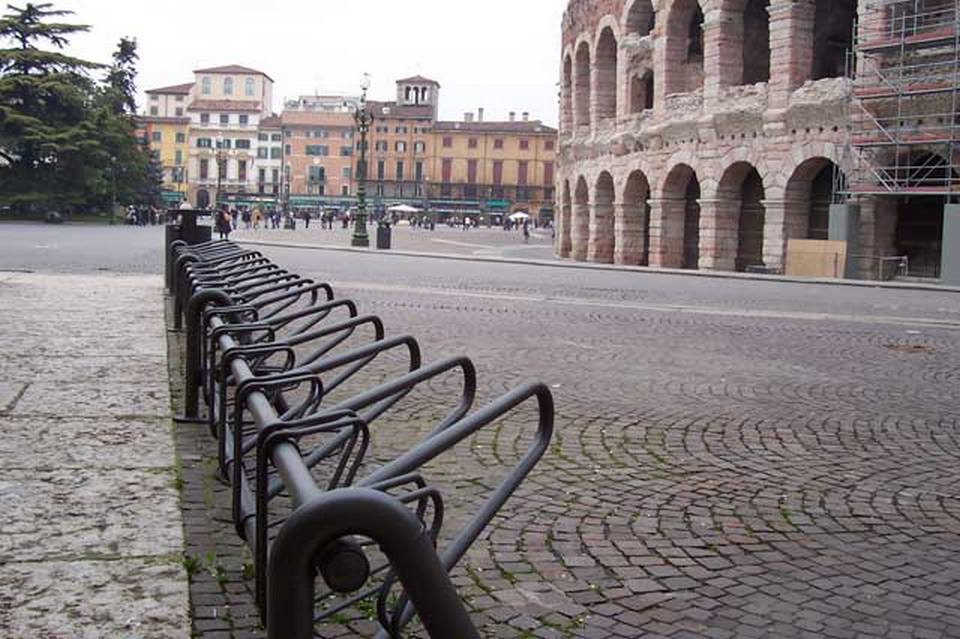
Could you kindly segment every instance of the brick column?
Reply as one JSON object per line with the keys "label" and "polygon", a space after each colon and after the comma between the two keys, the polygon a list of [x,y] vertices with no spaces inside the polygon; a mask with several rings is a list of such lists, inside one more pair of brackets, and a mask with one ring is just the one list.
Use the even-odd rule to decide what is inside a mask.
{"label": "brick column", "polygon": [[590,207],[588,203],[575,203],[572,208],[571,225],[571,246],[570,257],[575,260],[584,262],[587,258],[589,235]]}
{"label": "brick column", "polygon": [[782,272],[786,266],[787,243],[789,239],[805,239],[809,232],[809,201],[799,200],[773,199],[766,199],[761,202],[765,209],[764,240],[763,257],[765,266]]}
{"label": "brick column", "polygon": [[556,250],[559,257],[563,258],[570,257],[572,245],[571,236],[572,230],[571,225],[572,219],[571,210],[571,206],[569,202],[564,202],[562,206],[556,230]]}
{"label": "brick column", "polygon": [[785,107],[790,93],[803,84],[812,76],[813,60],[813,46],[815,7],[813,3],[801,3],[784,0],[774,0],[768,9],[770,20],[771,62],[770,94],[771,106]]}
{"label": "brick column", "polygon": [[618,204],[614,205],[615,226],[614,230],[615,240],[614,263],[628,265],[640,265],[647,248],[645,244],[644,229],[646,222],[646,211],[644,206]]}
{"label": "brick column", "polygon": [[650,266],[665,268],[682,268],[684,248],[683,243],[686,200],[682,198],[668,198],[666,199],[650,200],[651,209],[650,214],[650,238],[649,261]]}
{"label": "brick column", "polygon": [[700,229],[699,266],[700,270],[735,271],[739,237],[739,218],[741,203],[739,199],[700,200]]}
{"label": "brick column", "polygon": [[715,104],[723,87],[739,85],[743,75],[743,58],[742,54],[743,38],[743,12],[722,11],[718,9],[705,14],[704,35],[704,100],[707,105]]}
{"label": "brick column", "polygon": [[587,257],[588,261],[602,263],[612,263],[614,258],[614,204],[603,202],[602,203],[594,202],[590,207],[589,232],[589,240]]}

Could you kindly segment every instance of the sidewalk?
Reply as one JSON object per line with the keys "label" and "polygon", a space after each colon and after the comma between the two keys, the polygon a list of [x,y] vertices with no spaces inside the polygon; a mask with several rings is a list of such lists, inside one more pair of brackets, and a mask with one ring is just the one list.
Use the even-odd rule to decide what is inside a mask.
{"label": "sidewalk", "polygon": [[0,311],[5,349],[0,367],[0,506],[6,516],[0,525],[0,637],[100,637],[139,638],[190,637],[187,576],[182,564],[183,530],[178,498],[179,475],[175,465],[166,356],[162,282],[160,276],[52,275],[0,272]]}
{"label": "sidewalk", "polygon": [[377,250],[370,248],[356,248],[342,245],[301,241],[284,241],[252,239],[239,235],[233,239],[239,243],[254,246],[265,246],[399,256],[462,261],[524,265],[554,268],[568,268],[585,270],[631,272],[649,274],[725,279],[859,287],[933,291],[947,293],[960,293],[960,287],[955,287],[917,282],[875,281],[822,278],[715,271],[662,268],[595,263],[558,259],[542,259],[518,257],[501,257],[486,255],[404,250]]}

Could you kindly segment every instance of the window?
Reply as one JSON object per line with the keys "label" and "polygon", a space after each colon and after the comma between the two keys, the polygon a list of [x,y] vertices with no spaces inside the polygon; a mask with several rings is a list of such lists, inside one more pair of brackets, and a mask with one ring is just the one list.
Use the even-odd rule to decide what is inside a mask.
{"label": "window", "polygon": [[162,133],[159,131],[156,131],[152,132],[151,138],[153,142],[161,142],[162,140]]}
{"label": "window", "polygon": [[292,150],[291,145],[287,144],[286,146],[285,144],[285,154],[286,156],[290,156],[292,154]]}
{"label": "window", "polygon": [[201,93],[204,95],[210,95],[211,91],[211,79],[208,77],[203,77],[201,81]]}
{"label": "window", "polygon": [[272,172],[272,182],[275,184],[279,182],[279,169],[273,168],[271,174]]}
{"label": "window", "polygon": [[270,158],[273,159],[280,159],[281,157],[281,148],[279,147],[272,147],[270,150]]}
{"label": "window", "polygon": [[155,102],[159,100],[159,96],[155,94],[151,94],[150,96],[150,100],[151,102]]}
{"label": "window", "polygon": [[407,152],[406,151],[406,142],[401,141],[397,141],[395,147],[396,152],[401,153]]}
{"label": "window", "polygon": [[245,80],[245,96],[254,96],[254,79],[248,76]]}
{"label": "window", "polygon": [[248,125],[249,121],[249,116],[246,114],[242,114],[238,116],[240,126],[244,126]]}
{"label": "window", "polygon": [[383,160],[379,160],[377,164],[377,178],[380,182],[384,179],[385,173],[385,163]]}
{"label": "window", "polygon": [[239,181],[244,182],[247,180],[247,162],[244,160],[238,160],[238,177]]}
{"label": "window", "polygon": [[544,186],[552,186],[554,179],[554,162],[544,162]]}
{"label": "window", "polygon": [[467,181],[471,184],[477,184],[477,175],[478,163],[476,159],[468,160]]}
{"label": "window", "polygon": [[209,138],[197,138],[197,148],[212,148],[212,140]]}
{"label": "window", "polygon": [[548,140],[544,142],[544,147],[546,151],[553,151],[555,148],[555,141],[553,140]]}
{"label": "window", "polygon": [[206,159],[201,159],[199,162],[199,172],[201,180],[205,180],[208,178],[209,170],[209,161]]}
{"label": "window", "polygon": [[396,165],[396,180],[401,182],[404,178],[404,161],[398,161]]}
{"label": "window", "polygon": [[502,138],[498,138],[494,140],[494,149],[501,150],[502,150],[504,146],[504,142]]}
{"label": "window", "polygon": [[423,181],[423,162],[417,161],[415,164],[415,181],[419,183]]}
{"label": "window", "polygon": [[493,162],[493,184],[497,186],[502,185],[503,175],[503,161],[499,160]]}
{"label": "window", "polygon": [[341,177],[346,180],[350,180],[352,176],[352,167],[348,166],[344,166],[346,167],[342,167]]}
{"label": "window", "polygon": [[219,117],[219,121],[220,125],[228,125],[229,123],[229,114],[220,114]]}
{"label": "window", "polygon": [[[279,133],[272,133],[270,139],[274,142],[278,142],[282,141],[282,135]],[[287,133],[288,133],[289,136],[289,130]]]}
{"label": "window", "polygon": [[231,148],[231,140],[229,139],[223,139],[218,141],[218,148],[228,149]]}
{"label": "window", "polygon": [[340,157],[348,157],[352,156],[353,151],[352,146],[341,146],[340,151]]}
{"label": "window", "polygon": [[267,159],[268,157],[269,149],[266,147],[258,147],[257,152],[257,157],[260,159]]}
{"label": "window", "polygon": [[264,191],[264,184],[266,180],[266,169],[261,167],[258,171],[258,192],[262,194]]}
{"label": "window", "polygon": [[266,133],[258,133],[258,141],[259,141],[263,142],[268,141],[269,137]]}
{"label": "window", "polygon": [[414,143],[414,152],[417,154],[421,154],[425,153],[425,142],[419,141]]}
{"label": "window", "polygon": [[442,160],[442,182],[447,183],[451,182],[452,172],[452,159],[446,158]]}
{"label": "window", "polygon": [[469,138],[468,141],[468,148],[471,149],[476,149],[478,146],[478,142],[477,138]]}
{"label": "window", "polygon": [[327,146],[317,145],[306,145],[305,150],[305,154],[308,156],[329,156],[329,149]]}
{"label": "window", "polygon": [[345,196],[349,196],[350,194],[350,189],[349,185],[343,185],[341,188],[341,195]]}
{"label": "window", "polygon": [[235,142],[235,149],[242,149],[249,150],[251,147],[251,141],[248,139],[237,139]]}
{"label": "window", "polygon": [[522,150],[529,150],[529,140],[527,139],[521,139],[519,142],[519,149]]}
{"label": "window", "polygon": [[182,132],[179,132],[175,134],[175,142],[178,144],[182,144],[186,142],[186,134]]}
{"label": "window", "polygon": [[210,120],[210,114],[208,113],[201,113],[200,116],[200,121],[201,125],[208,125]]}
{"label": "window", "polygon": [[178,95],[175,97],[175,101],[179,103],[184,101],[184,96],[182,95]]}
{"label": "window", "polygon": [[445,148],[451,148],[453,144],[452,139],[452,137],[443,137],[442,142],[442,146]]}
{"label": "window", "polygon": [[354,132],[350,130],[344,130],[342,133],[342,138],[346,140],[352,140],[354,137]]}
{"label": "window", "polygon": [[177,166],[182,166],[183,154],[182,150],[176,150],[175,153],[174,164]]}
{"label": "window", "polygon": [[379,152],[386,152],[388,149],[388,143],[385,141],[378,141],[375,146],[375,150]]}
{"label": "window", "polygon": [[[317,129],[313,130],[312,134],[314,138],[326,138],[329,136],[329,132],[324,129]],[[309,138],[309,131],[308,136]]]}
{"label": "window", "polygon": [[325,167],[321,166],[308,166],[308,181],[313,182],[325,182]]}
{"label": "window", "polygon": [[397,126],[395,129],[395,133],[398,134],[405,134],[409,131],[408,130],[406,126]]}
{"label": "window", "polygon": [[153,116],[157,116],[159,111],[157,106],[151,106],[150,109],[150,115]]}
{"label": "window", "polygon": [[233,79],[229,77],[223,79],[223,93],[226,95],[233,95]]}
{"label": "window", "polygon": [[518,179],[517,183],[524,186],[527,184],[528,170],[528,161],[519,161],[518,166]]}
{"label": "window", "polygon": [[184,111],[182,107],[176,107],[175,112],[176,117],[183,117],[184,113]]}

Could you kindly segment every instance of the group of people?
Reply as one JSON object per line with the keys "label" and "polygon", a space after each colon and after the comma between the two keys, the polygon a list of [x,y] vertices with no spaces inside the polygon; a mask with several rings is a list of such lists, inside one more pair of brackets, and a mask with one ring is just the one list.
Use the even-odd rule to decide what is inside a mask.
{"label": "group of people", "polygon": [[221,239],[228,239],[230,233],[239,228],[246,230],[273,229],[295,229],[298,217],[308,230],[312,219],[319,219],[322,229],[334,230],[335,224],[339,223],[344,228],[348,228],[351,221],[351,215],[330,211],[311,212],[305,209],[294,212],[282,213],[277,207],[268,207],[263,209],[256,207],[252,209],[244,206],[234,207],[223,205],[215,212],[214,221],[215,228]]}
{"label": "group of people", "polygon": [[127,217],[127,224],[143,226],[152,225],[158,225],[164,223],[164,214],[161,209],[154,206],[139,206],[131,205],[127,207],[126,219]]}

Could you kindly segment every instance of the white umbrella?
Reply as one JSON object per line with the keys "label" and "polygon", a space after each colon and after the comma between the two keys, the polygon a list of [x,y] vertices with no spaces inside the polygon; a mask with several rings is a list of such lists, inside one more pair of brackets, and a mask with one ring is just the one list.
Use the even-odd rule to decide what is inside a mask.
{"label": "white umbrella", "polygon": [[390,212],[405,213],[419,213],[420,209],[410,206],[404,204],[399,204],[386,209]]}
{"label": "white umbrella", "polygon": [[521,211],[519,211],[509,216],[509,219],[513,221],[517,221],[529,219],[530,215]]}

